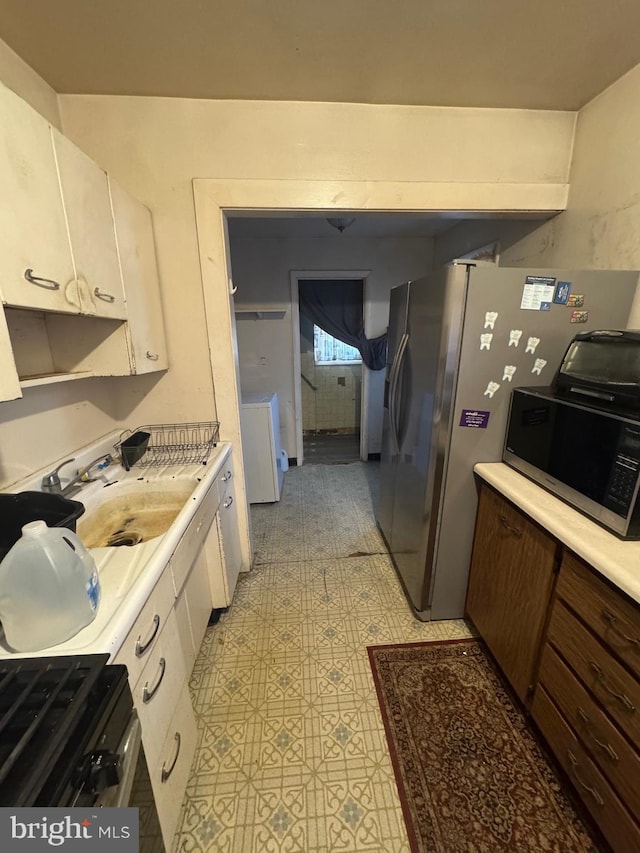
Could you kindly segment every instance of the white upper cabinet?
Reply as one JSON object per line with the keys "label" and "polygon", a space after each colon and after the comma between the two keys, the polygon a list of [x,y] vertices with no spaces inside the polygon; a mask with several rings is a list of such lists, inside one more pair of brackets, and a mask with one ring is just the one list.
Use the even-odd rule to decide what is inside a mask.
{"label": "white upper cabinet", "polygon": [[82,151],[54,128],[51,128],[52,135],[77,282],[79,292],[81,313],[100,317],[126,319],[126,307],[119,266],[107,175]]}
{"label": "white upper cabinet", "polygon": [[0,292],[4,303],[8,305],[77,314],[80,310],[79,294],[74,271],[49,126],[47,121],[10,90],[0,84]]}
{"label": "white upper cabinet", "polygon": [[13,356],[12,343],[9,334],[5,315],[0,306],[0,401],[6,401],[23,397],[18,374]]}
{"label": "white upper cabinet", "polygon": [[120,265],[127,307],[128,329],[132,363],[132,373],[139,374],[168,369],[168,362],[151,212],[109,177],[109,183]]}

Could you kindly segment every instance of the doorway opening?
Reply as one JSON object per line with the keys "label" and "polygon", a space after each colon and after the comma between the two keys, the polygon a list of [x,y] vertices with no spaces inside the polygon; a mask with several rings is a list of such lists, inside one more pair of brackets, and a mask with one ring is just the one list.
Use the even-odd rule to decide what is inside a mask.
{"label": "doorway opening", "polygon": [[[347,358],[335,358],[346,364],[320,364],[316,362],[316,342],[318,346],[318,362],[329,361],[321,355],[350,355],[343,342],[338,342],[333,350],[327,335],[335,339],[334,328],[322,329],[323,334],[314,333],[314,326],[319,326],[318,319],[303,311],[304,301],[300,292],[306,281],[310,286],[320,283],[321,288],[351,289],[356,291],[358,302],[357,313],[366,328],[367,282],[371,270],[292,270],[290,274],[293,344],[293,380],[297,457],[298,466],[307,461],[329,461],[341,463],[368,460],[369,425],[368,414],[371,373],[363,364]],[[312,458],[307,458],[308,451]]]}
{"label": "doorway opening", "polygon": [[[298,279],[300,310],[300,369],[303,447],[304,460],[308,463],[341,464],[358,461],[360,457],[360,438],[362,414],[362,357],[358,349],[342,338],[349,336],[346,327],[341,334],[340,322],[348,311],[363,324],[364,296],[364,282],[360,279],[334,279]],[[315,296],[325,309],[319,318],[309,306],[309,301]]]}

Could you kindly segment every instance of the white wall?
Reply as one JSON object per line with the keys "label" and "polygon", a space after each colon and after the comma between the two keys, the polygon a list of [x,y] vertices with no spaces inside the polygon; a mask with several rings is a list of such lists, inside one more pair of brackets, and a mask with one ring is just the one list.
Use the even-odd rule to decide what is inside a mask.
{"label": "white wall", "polygon": [[[263,305],[271,309],[286,308],[286,314],[283,320],[241,320],[237,322],[241,383],[244,391],[277,390],[279,398],[282,445],[290,456],[296,456],[294,405],[294,377],[293,349],[300,344],[294,338],[292,324],[290,271],[370,270],[365,289],[365,333],[372,338],[384,333],[387,329],[390,288],[407,280],[425,275],[432,267],[432,239],[394,238],[359,239],[340,236],[319,239],[262,239],[240,238],[231,240],[231,254],[234,286],[238,288],[234,298],[236,307]],[[384,371],[370,371],[369,420],[369,453],[380,452],[383,381]]]}
{"label": "white wall", "polygon": [[[495,239],[502,241],[501,264],[507,266],[541,265],[570,268],[621,269],[640,269],[640,66],[637,66],[579,111],[570,177],[570,190],[566,211],[526,235],[516,226],[483,222],[460,226],[436,240],[436,259],[441,261]],[[637,299],[630,320],[630,327],[640,328],[640,306]]]}

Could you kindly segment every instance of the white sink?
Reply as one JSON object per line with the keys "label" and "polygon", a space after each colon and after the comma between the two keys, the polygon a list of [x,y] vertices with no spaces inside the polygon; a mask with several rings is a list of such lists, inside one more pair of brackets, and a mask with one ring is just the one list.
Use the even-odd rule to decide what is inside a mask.
{"label": "white sink", "polygon": [[79,495],[85,507],[85,514],[78,520],[77,533],[87,548],[120,547],[135,547],[165,533],[187,503],[198,483],[191,477],[159,477],[150,479],[116,481],[102,487]]}

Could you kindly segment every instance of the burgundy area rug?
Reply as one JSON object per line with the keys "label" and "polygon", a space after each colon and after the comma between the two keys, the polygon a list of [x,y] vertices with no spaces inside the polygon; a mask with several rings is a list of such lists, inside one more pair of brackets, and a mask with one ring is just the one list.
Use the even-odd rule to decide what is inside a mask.
{"label": "burgundy area rug", "polygon": [[368,649],[406,824],[413,853],[498,853],[502,851],[581,853],[600,850],[575,813],[520,710],[514,704],[478,640],[453,641],[372,647]]}

